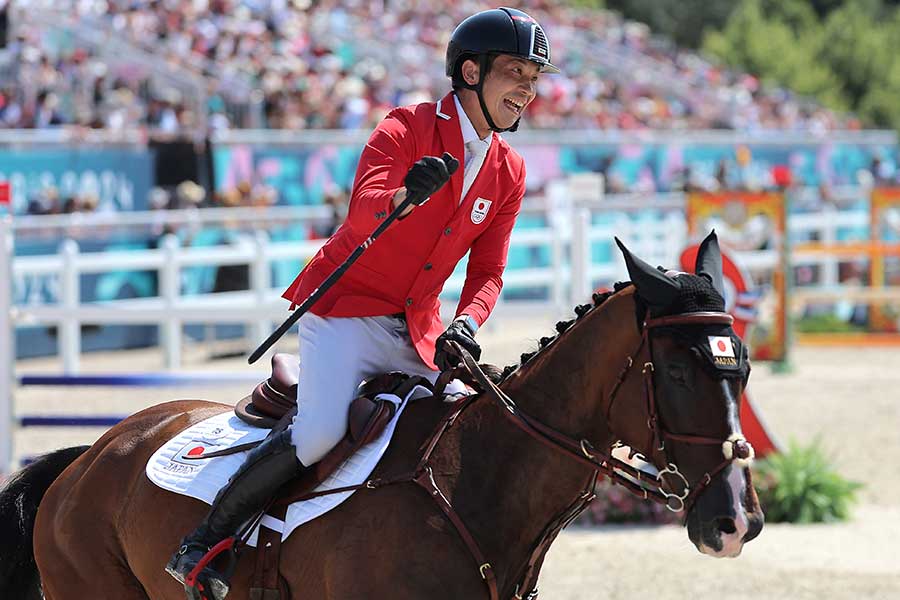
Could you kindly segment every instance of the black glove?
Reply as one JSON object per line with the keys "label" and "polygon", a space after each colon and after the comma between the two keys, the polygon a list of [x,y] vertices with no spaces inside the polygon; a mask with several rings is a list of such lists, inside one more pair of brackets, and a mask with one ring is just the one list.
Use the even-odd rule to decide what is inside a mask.
{"label": "black glove", "polygon": [[474,333],[467,325],[464,320],[456,320],[437,338],[434,362],[441,371],[453,369],[458,365],[459,359],[451,350],[449,342],[453,341],[469,352],[476,361],[480,359],[481,349],[479,345],[474,339]]}
{"label": "black glove", "polygon": [[414,205],[420,205],[447,182],[459,166],[459,162],[446,151],[441,158],[426,156],[417,161],[410,169],[405,177],[404,182],[409,197],[414,197]]}

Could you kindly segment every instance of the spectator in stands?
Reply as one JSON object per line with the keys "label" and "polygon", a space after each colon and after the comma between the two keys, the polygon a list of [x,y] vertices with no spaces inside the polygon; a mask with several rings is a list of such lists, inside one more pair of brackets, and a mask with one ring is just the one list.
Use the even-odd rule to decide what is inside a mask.
{"label": "spectator in stands", "polygon": [[179,208],[193,208],[200,207],[206,198],[206,192],[203,187],[192,181],[185,181],[176,186],[175,190],[176,206]]}
{"label": "spectator in stands", "polygon": [[349,196],[346,191],[336,186],[331,186],[325,191],[324,198],[324,203],[330,210],[330,215],[329,219],[323,222],[314,222],[311,228],[311,238],[330,238],[344,222],[346,218],[349,206]]}
{"label": "spectator in stands", "polygon": [[59,196],[59,190],[54,186],[48,186],[41,189],[29,199],[26,211],[27,215],[46,215],[55,214],[60,211]]}
{"label": "spectator in stands", "polygon": [[45,91],[41,91],[37,97],[36,106],[33,123],[33,128],[46,128],[63,124],[63,118],[57,110],[59,104],[59,100],[55,93]]}
{"label": "spectator in stands", "polygon": [[264,208],[276,205],[278,201],[278,193],[275,187],[271,185],[263,183],[258,183],[251,188],[251,191],[248,206]]}
{"label": "spectator in stands", "polygon": [[882,186],[893,185],[896,181],[896,172],[892,165],[882,160],[881,156],[874,156],[871,161],[869,171],[872,176],[872,183],[877,186]]}
{"label": "spectator in stands", "polygon": [[22,123],[23,115],[22,107],[14,92],[10,87],[0,92],[0,122],[5,127],[17,127]]}

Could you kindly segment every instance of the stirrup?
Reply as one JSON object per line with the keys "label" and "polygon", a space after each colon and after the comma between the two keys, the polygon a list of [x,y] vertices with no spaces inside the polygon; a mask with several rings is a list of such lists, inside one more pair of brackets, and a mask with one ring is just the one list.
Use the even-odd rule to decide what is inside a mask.
{"label": "stirrup", "polygon": [[199,542],[194,542],[184,541],[177,552],[171,556],[165,567],[165,571],[177,581],[181,584],[184,585],[186,575],[181,572],[178,568],[182,560],[191,560],[183,558],[190,553],[202,553],[201,558],[209,551],[209,547]]}
{"label": "stirrup", "polygon": [[[165,569],[171,576],[184,585],[187,600],[223,600],[230,590],[230,578],[236,564],[234,549],[236,537],[229,537],[209,549],[203,544],[192,542],[184,544],[174,556]],[[190,572],[185,575],[177,567],[181,559],[191,551],[204,552],[201,558],[191,568]],[[209,566],[211,562],[224,552],[232,552],[228,566],[223,574]]]}

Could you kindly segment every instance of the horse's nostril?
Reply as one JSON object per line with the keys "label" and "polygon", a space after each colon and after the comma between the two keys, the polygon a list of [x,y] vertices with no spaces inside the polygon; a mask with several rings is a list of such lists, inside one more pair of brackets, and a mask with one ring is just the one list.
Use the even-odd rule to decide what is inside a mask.
{"label": "horse's nostril", "polygon": [[733,518],[717,518],[716,521],[716,525],[718,529],[721,533],[730,535],[735,533],[737,529]]}

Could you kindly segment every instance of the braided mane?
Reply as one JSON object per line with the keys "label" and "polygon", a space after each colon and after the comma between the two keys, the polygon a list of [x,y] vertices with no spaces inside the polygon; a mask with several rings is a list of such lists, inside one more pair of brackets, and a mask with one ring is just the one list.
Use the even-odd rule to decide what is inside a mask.
{"label": "braided mane", "polygon": [[609,298],[623,289],[631,285],[631,282],[617,282],[611,291],[592,294],[592,302],[576,306],[574,310],[576,317],[567,321],[558,321],[555,327],[557,333],[555,335],[542,337],[539,341],[539,346],[537,350],[521,354],[519,363],[507,366],[503,369],[500,381],[506,380],[509,376],[534,357],[539,354],[564,332],[592,310],[600,306]]}
{"label": "braided mane", "polygon": [[[685,273],[680,273],[677,278],[681,287],[681,292],[673,304],[668,308],[673,312],[725,311],[725,301],[714,287],[708,277]],[[576,306],[574,310],[576,317],[567,321],[561,321],[556,324],[556,335],[540,338],[538,350],[521,354],[519,363],[505,367],[497,377],[499,383],[503,381],[534,357],[539,354],[564,332],[592,310],[600,306],[609,298],[620,291],[632,285],[632,282],[616,282],[611,291],[592,294],[592,302]],[[647,306],[640,297],[634,298],[642,315]],[[493,367],[495,373],[500,370]]]}

